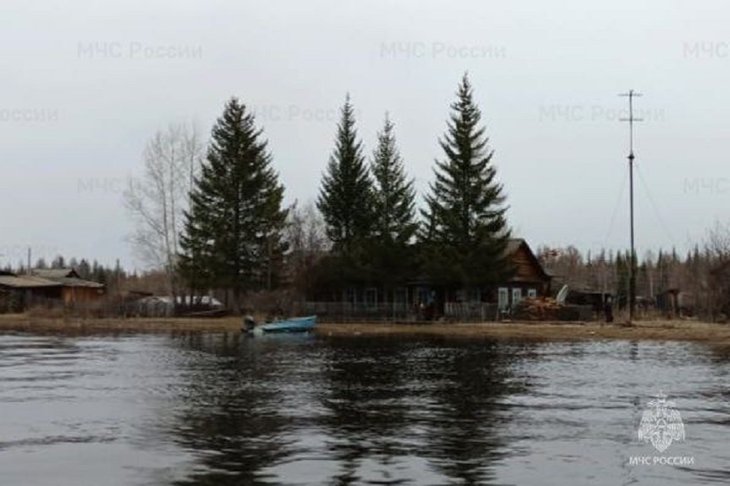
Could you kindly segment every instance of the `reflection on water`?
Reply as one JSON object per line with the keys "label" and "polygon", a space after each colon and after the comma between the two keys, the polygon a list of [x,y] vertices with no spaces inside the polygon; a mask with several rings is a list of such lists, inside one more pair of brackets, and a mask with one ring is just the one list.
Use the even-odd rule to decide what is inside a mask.
{"label": "reflection on water", "polygon": [[[494,342],[433,339],[277,337],[247,338],[234,333],[108,338],[0,336],[0,484],[167,484],[190,485],[287,484],[727,484],[730,480],[729,352],[692,344],[611,342],[567,343]],[[676,401],[685,425],[687,440],[672,445],[665,455],[695,457],[693,466],[629,466],[629,456],[653,456],[659,454],[635,437],[646,404],[660,389]]]}

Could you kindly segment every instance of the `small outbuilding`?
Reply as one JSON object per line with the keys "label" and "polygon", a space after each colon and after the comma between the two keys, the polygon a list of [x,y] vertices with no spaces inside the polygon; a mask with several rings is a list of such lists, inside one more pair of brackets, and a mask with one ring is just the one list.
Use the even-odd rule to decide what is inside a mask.
{"label": "small outbuilding", "polygon": [[0,272],[0,299],[3,303],[2,307],[6,310],[19,311],[35,304],[52,304],[57,303],[65,305],[95,301],[104,296],[105,288],[103,284],[82,279],[74,269],[33,269],[30,274],[18,274],[6,271]]}
{"label": "small outbuilding", "polygon": [[61,288],[60,297],[64,304],[68,305],[72,304],[89,302],[97,300],[103,296],[105,292],[105,286],[100,283],[82,279],[74,269],[70,268],[63,268],[59,269],[33,269],[32,276],[60,284]]}

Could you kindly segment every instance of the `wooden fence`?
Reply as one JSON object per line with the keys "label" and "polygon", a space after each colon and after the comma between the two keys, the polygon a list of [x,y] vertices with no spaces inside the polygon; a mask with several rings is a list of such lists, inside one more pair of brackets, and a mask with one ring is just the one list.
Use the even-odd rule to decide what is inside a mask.
{"label": "wooden fence", "polygon": [[498,305],[494,303],[481,303],[477,302],[471,303],[454,303],[450,302],[445,304],[444,311],[444,317],[448,320],[463,322],[480,322],[495,321],[499,319],[499,312]]}
{"label": "wooden fence", "polygon": [[[376,321],[391,321],[414,322],[424,320],[426,311],[403,303],[381,303],[375,304],[367,303],[331,302],[303,302],[292,313],[302,315],[316,314],[322,321],[337,322]],[[446,303],[444,310],[444,318],[449,321],[474,322],[494,321],[498,319],[498,311],[497,304],[481,303]]]}
{"label": "wooden fence", "polygon": [[[322,322],[374,322],[378,321],[403,322],[416,322],[425,320],[428,312],[402,303],[381,303],[375,304],[339,302],[304,302],[293,305],[289,312],[293,315],[317,315]],[[509,313],[500,313],[497,303],[461,303],[449,302],[444,305],[444,312],[442,318],[451,322],[492,322],[512,318]],[[564,307],[557,320],[576,321],[589,321],[594,319],[591,306],[568,305]]]}
{"label": "wooden fence", "polygon": [[408,306],[404,303],[380,303],[376,304],[368,303],[330,302],[304,302],[297,305],[293,314],[306,315],[317,315],[320,320],[332,322],[379,321],[417,321],[417,314],[413,308]]}

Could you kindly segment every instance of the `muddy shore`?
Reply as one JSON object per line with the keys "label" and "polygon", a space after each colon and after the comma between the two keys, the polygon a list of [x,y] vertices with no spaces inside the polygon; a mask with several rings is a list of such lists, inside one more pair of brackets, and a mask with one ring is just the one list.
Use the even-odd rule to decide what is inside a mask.
{"label": "muddy shore", "polygon": [[[693,341],[730,346],[730,325],[677,320],[673,321],[640,321],[629,327],[621,324],[607,325],[595,322],[585,323],[542,322],[459,323],[402,324],[370,323],[345,324],[325,323],[318,324],[316,333],[325,336],[435,336],[459,338],[504,339],[521,339],[553,341],[607,339]],[[26,314],[0,315],[0,332],[26,332],[42,334],[103,334],[136,333],[201,332],[240,332],[240,318],[200,319],[172,318],[130,318],[126,319],[110,318],[106,319],[86,318],[49,318],[30,316]]]}

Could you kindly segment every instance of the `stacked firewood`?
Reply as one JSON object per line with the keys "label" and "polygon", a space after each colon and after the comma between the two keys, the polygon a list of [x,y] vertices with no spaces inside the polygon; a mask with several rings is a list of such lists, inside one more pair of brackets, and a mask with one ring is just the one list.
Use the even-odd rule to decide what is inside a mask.
{"label": "stacked firewood", "polygon": [[565,307],[552,298],[524,298],[518,305],[514,314],[514,318],[521,320],[539,321],[546,320],[559,320],[561,317],[561,312]]}

